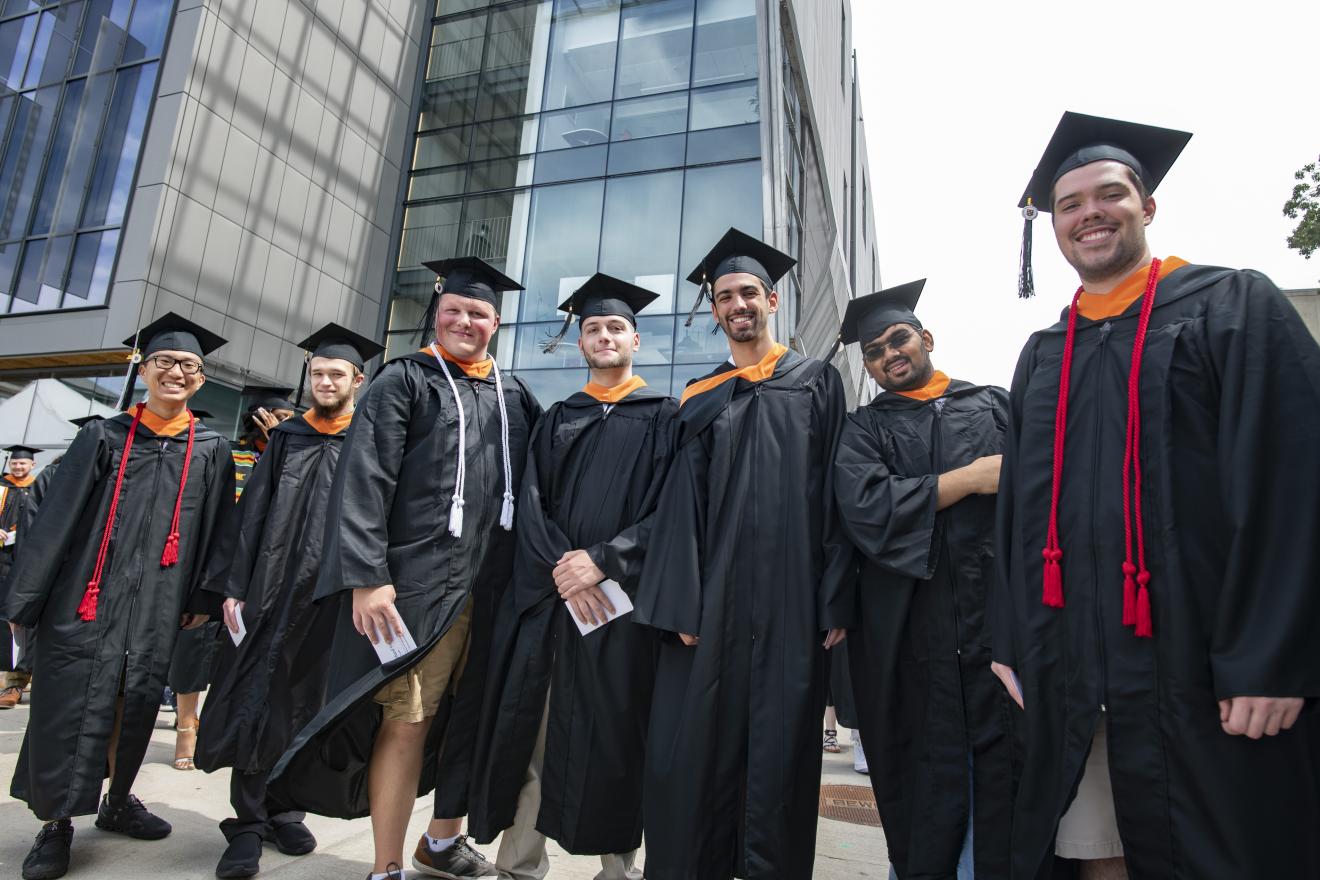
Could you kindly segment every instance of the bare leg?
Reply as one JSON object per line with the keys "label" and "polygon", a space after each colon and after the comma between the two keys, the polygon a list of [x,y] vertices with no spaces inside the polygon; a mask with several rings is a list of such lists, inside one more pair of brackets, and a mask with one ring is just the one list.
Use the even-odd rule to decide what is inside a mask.
{"label": "bare leg", "polygon": [[1081,861],[1079,874],[1080,880],[1127,880],[1128,876],[1124,857]]}
{"label": "bare leg", "polygon": [[835,706],[826,706],[824,718],[824,725],[826,730],[837,730],[837,716]]}
{"label": "bare leg", "polygon": [[177,694],[176,733],[176,753],[174,763],[175,769],[184,770],[193,769],[193,757],[195,753],[197,737],[199,692]]}
{"label": "bare leg", "polygon": [[408,722],[383,719],[375,741],[368,773],[368,789],[375,853],[373,873],[383,873],[391,863],[403,866],[403,850],[408,823],[416,798],[425,741],[431,722],[429,718],[419,722]]}

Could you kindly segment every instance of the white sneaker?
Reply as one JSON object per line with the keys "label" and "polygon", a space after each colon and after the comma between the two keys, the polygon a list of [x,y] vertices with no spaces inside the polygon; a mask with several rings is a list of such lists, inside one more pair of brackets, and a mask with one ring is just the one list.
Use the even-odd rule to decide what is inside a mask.
{"label": "white sneaker", "polygon": [[852,743],[853,751],[853,764],[855,772],[869,776],[869,770],[862,744],[860,738],[855,738]]}

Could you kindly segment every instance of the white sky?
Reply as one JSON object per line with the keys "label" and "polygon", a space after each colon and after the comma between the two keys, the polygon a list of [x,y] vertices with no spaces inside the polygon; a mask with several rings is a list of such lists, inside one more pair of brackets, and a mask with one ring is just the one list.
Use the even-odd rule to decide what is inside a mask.
{"label": "white sky", "polygon": [[1056,246],[1046,214],[1033,224],[1037,297],[1024,303],[1015,295],[1022,219],[1016,203],[1062,112],[1068,110],[1190,131],[1195,136],[1156,193],[1157,213],[1147,235],[1155,256],[1177,255],[1192,262],[1260,269],[1283,289],[1318,286],[1320,257],[1307,261],[1285,245],[1293,224],[1280,211],[1294,184],[1293,172],[1320,155],[1320,124],[1315,87],[1316,8],[1312,2],[1191,3],[1156,0],[1099,3],[1021,2],[896,3],[891,0],[853,0],[854,33],[874,195],[882,282],[885,287],[928,276],[918,313],[936,338],[935,364],[951,376],[1008,385],[1019,350],[1030,332],[1054,322],[1079,283]]}

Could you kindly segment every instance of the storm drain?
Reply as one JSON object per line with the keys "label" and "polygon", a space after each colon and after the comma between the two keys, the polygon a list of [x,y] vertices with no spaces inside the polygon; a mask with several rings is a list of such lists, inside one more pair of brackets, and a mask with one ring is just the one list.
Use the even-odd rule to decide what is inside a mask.
{"label": "storm drain", "polygon": [[819,803],[819,815],[824,818],[873,827],[881,827],[881,821],[877,810],[873,790],[868,786],[844,785],[823,785],[820,790]]}

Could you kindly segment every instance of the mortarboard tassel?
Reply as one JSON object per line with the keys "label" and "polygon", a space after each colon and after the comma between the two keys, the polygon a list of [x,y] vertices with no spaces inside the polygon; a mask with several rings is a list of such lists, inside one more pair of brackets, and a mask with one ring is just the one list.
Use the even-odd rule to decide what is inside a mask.
{"label": "mortarboard tassel", "polygon": [[694,320],[696,312],[706,298],[711,296],[711,289],[709,281],[703,276],[703,281],[699,289],[698,296],[690,310],[684,325],[686,327],[690,327]]}
{"label": "mortarboard tassel", "polygon": [[295,409],[301,407],[305,384],[308,373],[309,364],[311,353],[305,353],[304,358],[304,366],[300,373],[299,382],[294,400]]}
{"label": "mortarboard tassel", "polygon": [[1032,199],[1028,197],[1026,206],[1021,210],[1024,218],[1024,229],[1021,249],[1018,294],[1020,298],[1030,298],[1034,296],[1034,281],[1032,267],[1032,222],[1039,212],[1032,203]]}
{"label": "mortarboard tassel", "polygon": [[841,353],[845,347],[843,343],[841,334],[839,334],[829,354],[825,359],[827,362],[831,361]]}
{"label": "mortarboard tassel", "polygon": [[435,336],[435,322],[443,281],[437,277],[433,292],[418,329],[421,338],[419,344],[424,345]]}
{"label": "mortarboard tassel", "polygon": [[129,360],[129,367],[121,393],[115,409],[120,412],[126,411],[131,403],[135,388],[138,370],[143,358],[137,346],[138,341],[135,335],[134,342],[134,347]]}
{"label": "mortarboard tassel", "polygon": [[539,344],[543,353],[548,354],[554,353],[560,346],[563,340],[571,328],[574,316],[572,308],[572,304],[570,304],[564,321],[558,333],[550,336],[543,340]]}

